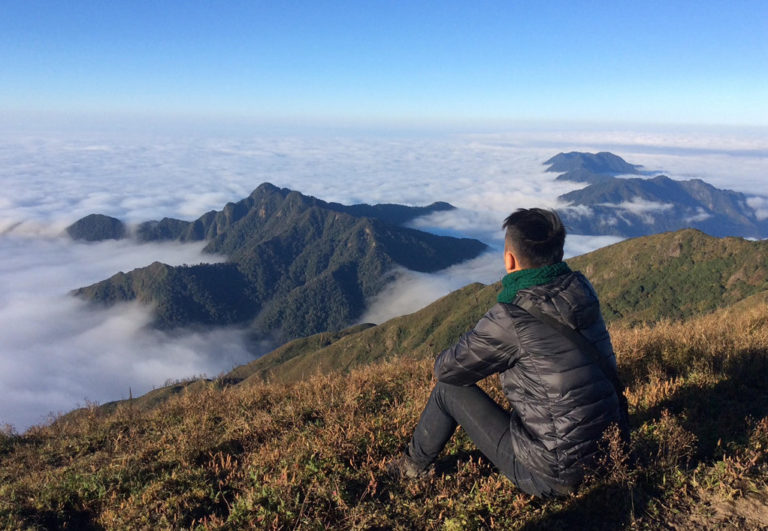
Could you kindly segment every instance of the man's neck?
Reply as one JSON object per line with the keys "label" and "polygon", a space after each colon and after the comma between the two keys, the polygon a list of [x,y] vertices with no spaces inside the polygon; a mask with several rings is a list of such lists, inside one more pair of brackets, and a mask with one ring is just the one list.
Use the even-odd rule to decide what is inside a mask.
{"label": "man's neck", "polygon": [[552,282],[556,277],[572,272],[564,261],[554,264],[537,268],[531,268],[523,269],[509,273],[502,279],[503,288],[497,299],[499,302],[511,304],[519,291],[527,288],[533,286],[546,284]]}

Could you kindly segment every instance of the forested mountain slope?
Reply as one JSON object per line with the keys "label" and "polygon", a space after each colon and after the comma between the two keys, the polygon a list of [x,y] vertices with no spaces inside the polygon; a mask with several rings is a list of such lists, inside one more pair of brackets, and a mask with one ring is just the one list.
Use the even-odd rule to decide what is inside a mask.
{"label": "forested mountain slope", "polygon": [[[367,301],[388,282],[387,273],[396,265],[423,272],[435,271],[478,255],[487,247],[477,240],[438,236],[383,221],[377,217],[362,217],[358,214],[382,215],[386,220],[402,222],[426,210],[450,208],[444,203],[416,209],[397,205],[354,205],[350,207],[325,202],[265,183],[240,203],[230,203],[221,212],[212,212],[186,225],[159,222],[153,229],[181,240],[207,239],[206,252],[226,254],[227,263],[173,266],[157,263],[125,273],[121,272],[104,281],[73,291],[76,296],[106,305],[133,300],[153,305],[157,326],[164,328],[201,325],[248,325],[255,337],[268,337],[279,342],[327,330],[338,330],[353,323],[365,308]],[[182,231],[173,235],[173,226]]]}

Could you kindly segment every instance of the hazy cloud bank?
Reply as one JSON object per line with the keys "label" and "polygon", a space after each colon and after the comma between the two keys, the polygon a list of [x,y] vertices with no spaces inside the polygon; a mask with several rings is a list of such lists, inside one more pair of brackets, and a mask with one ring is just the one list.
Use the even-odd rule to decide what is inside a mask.
{"label": "hazy cloud bank", "polygon": [[74,243],[62,238],[37,238],[4,236],[0,241],[0,338],[0,423],[11,423],[19,429],[44,421],[49,412],[65,412],[89,400],[101,402],[128,397],[129,387],[136,396],[167,380],[201,374],[216,375],[250,359],[240,331],[225,329],[202,333],[165,333],[146,327],[151,318],[149,309],[138,305],[126,305],[107,309],[95,309],[68,295],[69,290],[157,260],[172,264],[218,261],[221,257],[200,254],[202,245],[137,245],[126,241],[91,244]]}

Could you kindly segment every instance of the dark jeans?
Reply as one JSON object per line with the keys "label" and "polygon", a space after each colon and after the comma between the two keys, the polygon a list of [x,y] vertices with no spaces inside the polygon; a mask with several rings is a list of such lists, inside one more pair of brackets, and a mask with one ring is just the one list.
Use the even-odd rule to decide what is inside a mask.
{"label": "dark jeans", "polygon": [[433,462],[450,438],[459,424],[476,446],[493,464],[521,490],[532,495],[548,497],[556,494],[545,481],[532,472],[518,460],[512,450],[510,426],[510,413],[502,408],[477,386],[459,386],[438,382],[432,392],[418,423],[408,449],[411,459],[419,466],[426,467]]}

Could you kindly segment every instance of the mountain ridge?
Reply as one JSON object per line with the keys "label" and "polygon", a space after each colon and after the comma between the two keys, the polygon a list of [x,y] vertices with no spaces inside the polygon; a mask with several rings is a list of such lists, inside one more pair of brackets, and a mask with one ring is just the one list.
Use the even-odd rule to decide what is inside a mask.
{"label": "mountain ridge", "polygon": [[[228,202],[221,211],[212,210],[191,221],[167,217],[157,220],[151,220],[139,223],[133,236],[139,241],[145,242],[173,240],[184,241],[198,241],[213,238],[246,215],[255,203],[269,194],[278,194],[284,198],[292,193],[301,195],[305,204],[342,212],[358,217],[376,218],[393,225],[402,225],[415,218],[435,212],[456,209],[449,203],[440,201],[424,206],[411,206],[388,203],[370,205],[365,203],[349,205],[325,201],[265,182],[260,185],[247,197],[235,202]],[[90,241],[127,238],[131,235],[125,223],[117,218],[101,214],[89,214],[69,225],[65,231],[72,239]]]}
{"label": "mountain ridge", "polygon": [[586,187],[560,195],[557,199],[565,205],[557,209],[570,233],[579,234],[635,237],[689,228],[697,229],[717,237],[733,236],[759,238],[768,237],[768,219],[762,218],[748,203],[749,196],[743,193],[715,187],[700,179],[679,181],[660,174],[651,178],[633,177],[616,177],[620,169],[622,174],[639,173],[636,165],[630,165],[618,156],[608,153],[594,154],[574,152],[566,154],[561,153],[544,163],[552,165],[548,171],[566,171],[556,179],[588,183]]}
{"label": "mountain ridge", "polygon": [[[221,211],[213,210],[205,213],[196,220],[188,222],[172,218],[164,218],[159,221],[150,221],[140,224],[137,230],[137,238],[141,241],[155,241],[167,239],[176,239],[180,241],[188,241],[211,240],[204,252],[226,252],[232,246],[220,241],[223,234],[232,237],[229,229],[238,224],[238,232],[246,229],[273,232],[274,227],[261,227],[258,221],[272,218],[281,200],[287,202],[288,209],[301,209],[316,207],[360,217],[376,218],[388,224],[401,225],[417,217],[438,211],[453,210],[454,206],[446,202],[435,202],[427,206],[417,207],[395,204],[363,204],[345,205],[333,202],[328,202],[285,188],[280,188],[268,182],[260,185],[247,197],[237,202],[227,203]],[[258,212],[253,211],[258,204]]]}
{"label": "mountain ridge", "polygon": [[[175,238],[181,241],[207,239],[206,252],[226,254],[227,263],[175,267],[158,264],[115,275],[100,282],[74,290],[75,296],[107,305],[135,299],[154,306],[155,324],[163,329],[183,326],[240,324],[248,326],[255,339],[270,338],[279,342],[326,330],[337,330],[349,325],[363,312],[367,300],[378,292],[387,281],[387,273],[396,265],[423,272],[435,271],[478,255],[487,247],[477,240],[439,236],[391,224],[374,217],[358,217],[347,212],[344,205],[335,205],[286,189],[281,189],[266,183],[238,203],[229,203],[220,211],[210,211],[181,229]],[[431,208],[453,208],[446,203],[434,203],[429,208],[354,205],[353,212],[384,212],[390,219],[407,220]]]}

